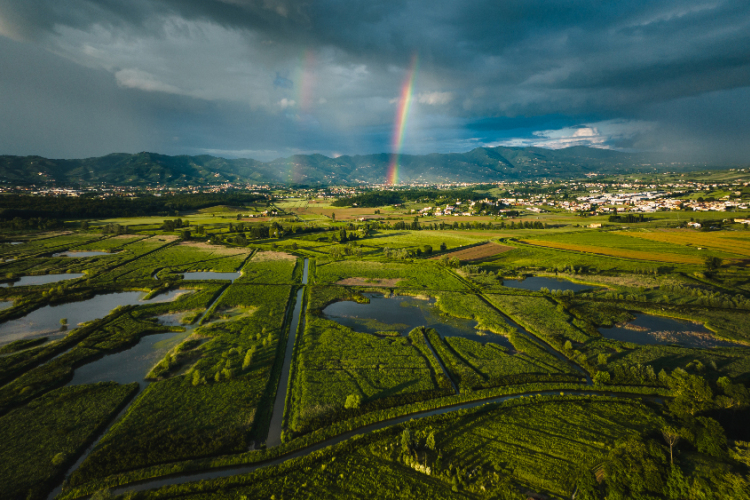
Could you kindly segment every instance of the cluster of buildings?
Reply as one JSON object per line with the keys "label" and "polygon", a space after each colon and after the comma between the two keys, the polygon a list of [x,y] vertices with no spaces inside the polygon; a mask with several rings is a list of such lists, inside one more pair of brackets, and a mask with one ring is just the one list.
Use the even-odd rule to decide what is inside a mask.
{"label": "cluster of buildings", "polygon": [[[586,196],[578,197],[573,201],[559,201],[559,206],[567,210],[577,212],[581,211],[590,212],[594,211],[604,214],[618,212],[652,213],[659,211],[677,210],[710,211],[745,210],[750,207],[750,202],[737,197],[733,198],[728,195],[718,200],[709,201],[680,198],[678,193],[658,191],[647,191],[634,193],[602,194],[594,196]],[[741,192],[736,192],[736,196],[740,196]]]}

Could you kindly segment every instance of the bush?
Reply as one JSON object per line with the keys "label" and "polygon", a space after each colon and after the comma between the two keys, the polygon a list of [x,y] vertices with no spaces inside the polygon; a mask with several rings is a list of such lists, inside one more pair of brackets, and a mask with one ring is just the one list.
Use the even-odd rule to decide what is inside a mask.
{"label": "bush", "polygon": [[609,372],[603,371],[598,371],[593,378],[593,382],[597,385],[603,385],[609,383],[611,378]]}

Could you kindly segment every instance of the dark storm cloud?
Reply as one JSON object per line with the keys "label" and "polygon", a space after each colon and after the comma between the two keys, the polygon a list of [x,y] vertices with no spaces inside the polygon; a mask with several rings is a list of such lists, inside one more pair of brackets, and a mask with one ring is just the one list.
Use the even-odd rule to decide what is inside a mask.
{"label": "dark storm cloud", "polygon": [[[674,0],[616,2],[521,0],[463,2],[454,0],[385,1],[281,0],[24,0],[0,0],[0,34],[28,47],[28,64],[41,67],[56,58],[64,79],[50,78],[44,86],[24,86],[25,73],[0,75],[1,88],[19,88],[18,99],[2,108],[20,116],[0,130],[0,153],[56,150],[71,155],[103,150],[152,149],[167,152],[211,150],[239,154],[261,151],[264,156],[300,151],[362,153],[388,150],[398,93],[413,54],[420,56],[414,102],[404,148],[412,152],[456,150],[506,141],[555,147],[588,142],[603,147],[663,150],[706,155],[720,161],[746,161],[750,117],[746,92],[750,81],[750,6],[747,2]],[[91,114],[114,130],[94,148],[83,122],[55,134],[56,123],[75,122]],[[46,114],[51,115],[45,129],[59,141],[50,143],[32,133],[34,122],[22,117]],[[91,84],[106,89],[90,102],[80,103],[75,97]],[[103,108],[124,119],[107,121]],[[118,135],[123,137],[120,148],[111,145]]]}

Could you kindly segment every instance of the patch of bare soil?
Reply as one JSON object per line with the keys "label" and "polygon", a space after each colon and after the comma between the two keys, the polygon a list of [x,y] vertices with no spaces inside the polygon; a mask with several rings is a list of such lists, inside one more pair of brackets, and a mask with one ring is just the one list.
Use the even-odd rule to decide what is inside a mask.
{"label": "patch of bare soil", "polygon": [[224,246],[218,245],[212,245],[202,242],[182,242],[179,246],[186,246],[202,250],[210,251],[211,252],[222,255],[238,255],[251,253],[249,249],[239,248],[229,248]]}
{"label": "patch of bare soil", "polygon": [[369,286],[392,287],[397,285],[402,280],[399,278],[372,278],[353,277],[340,280],[335,284],[350,286]]}
{"label": "patch of bare soil", "polygon": [[286,260],[296,260],[296,256],[285,252],[265,251],[259,251],[253,256],[252,261],[259,262],[263,261]]}

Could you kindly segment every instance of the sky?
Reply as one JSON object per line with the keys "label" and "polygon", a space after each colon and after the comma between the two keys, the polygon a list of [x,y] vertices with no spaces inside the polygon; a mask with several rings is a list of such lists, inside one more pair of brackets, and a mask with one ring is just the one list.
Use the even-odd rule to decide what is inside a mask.
{"label": "sky", "polygon": [[565,0],[305,0],[0,0],[0,154],[77,158],[145,151],[161,153],[253,158],[265,161],[298,153],[342,154],[464,152],[480,146],[536,146],[554,148],[581,145],[630,151],[660,151],[682,160],[708,161],[714,164],[750,164],[750,1],[624,0],[609,2]]}

